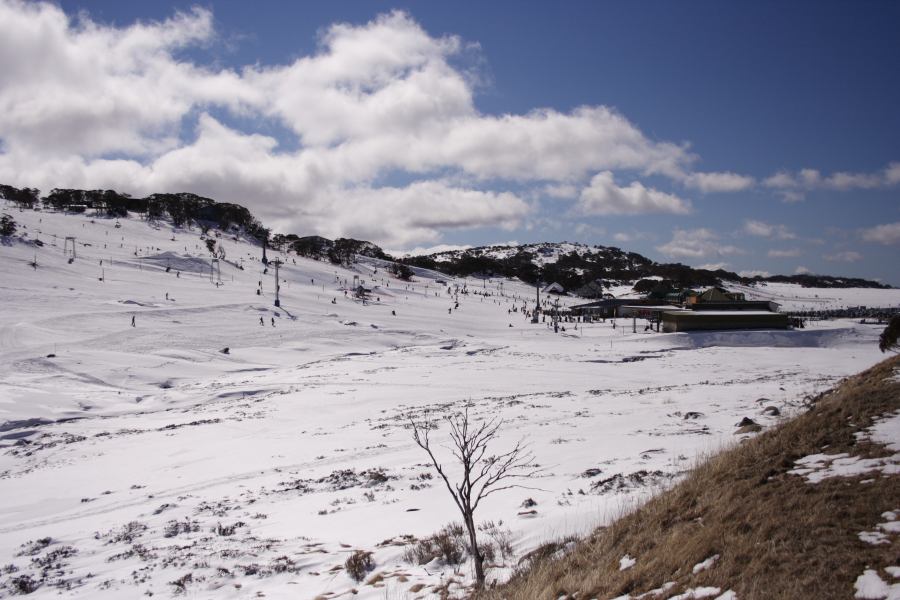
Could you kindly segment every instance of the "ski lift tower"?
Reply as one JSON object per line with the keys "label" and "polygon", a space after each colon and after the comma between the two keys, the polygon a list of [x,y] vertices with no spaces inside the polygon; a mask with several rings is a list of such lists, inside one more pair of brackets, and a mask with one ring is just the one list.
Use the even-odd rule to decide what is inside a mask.
{"label": "ski lift tower", "polygon": [[532,323],[539,323],[540,301],[540,285],[541,281],[539,275],[536,282],[536,300],[535,309],[533,313],[532,319]]}
{"label": "ski lift tower", "polygon": [[555,334],[559,332],[559,298],[556,298],[554,308],[554,312],[552,320]]}
{"label": "ski lift tower", "polygon": [[64,254],[69,257],[69,245],[71,241],[71,254],[69,262],[71,263],[76,257],[76,238],[72,236],[66,236],[64,244]]}
{"label": "ski lift tower", "polygon": [[269,265],[274,267],[275,271],[275,296],[274,307],[280,307],[280,295],[279,297],[280,288],[279,269],[283,264],[281,260],[277,258],[271,261],[270,261]]}
{"label": "ski lift tower", "polygon": [[220,283],[221,279],[220,260],[217,258],[212,258],[210,266],[211,267],[210,274],[210,282],[213,283],[217,281]]}

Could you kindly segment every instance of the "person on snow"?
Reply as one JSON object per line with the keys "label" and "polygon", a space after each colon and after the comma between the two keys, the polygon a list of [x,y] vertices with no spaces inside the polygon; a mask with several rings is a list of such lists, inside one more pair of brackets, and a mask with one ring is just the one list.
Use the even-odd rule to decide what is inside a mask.
{"label": "person on snow", "polygon": [[135,319],[135,315],[132,315],[131,320],[131,326],[134,327],[136,326]]}
{"label": "person on snow", "polygon": [[259,322],[260,326],[264,326],[264,321],[262,316],[259,317]]}

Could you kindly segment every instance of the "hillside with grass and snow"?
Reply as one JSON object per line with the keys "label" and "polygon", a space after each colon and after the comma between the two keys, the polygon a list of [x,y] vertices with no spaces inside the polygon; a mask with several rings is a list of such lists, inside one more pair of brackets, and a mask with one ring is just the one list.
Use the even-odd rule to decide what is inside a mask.
{"label": "hillside with grass and snow", "polygon": [[[474,417],[504,420],[494,452],[525,440],[543,469],[539,477],[489,497],[477,511],[481,541],[490,550],[487,581],[506,580],[528,553],[550,540],[582,535],[684,478],[698,456],[754,435],[745,418],[765,431],[838,381],[881,360],[876,341],[882,326],[841,319],[818,321],[799,331],[658,334],[611,323],[567,323],[555,334],[546,321],[532,324],[523,309],[533,308],[534,286],[515,277],[457,277],[414,264],[410,280],[387,258],[329,259],[269,248],[267,259],[280,259],[279,305],[275,306],[275,268],[261,264],[262,246],[252,230],[128,212],[115,216],[15,209],[9,206],[17,230],[0,244],[0,596],[116,598],[144,595],[237,598],[401,598],[462,597],[470,591],[472,575],[454,504],[411,435],[409,419],[435,422],[434,440],[447,440],[441,417],[468,407]],[[752,289],[801,304],[815,300],[848,305],[900,304],[900,290],[827,290],[772,283]],[[442,447],[440,457],[452,478],[460,471]],[[562,307],[584,301],[562,296]]]}
{"label": "hillside with grass and snow", "polygon": [[810,400],[809,411],[733,448],[704,460],[677,485],[578,542],[552,542],[531,553],[524,568],[507,584],[485,595],[489,598],[616,598],[620,600],[651,598],[881,599],[897,597],[900,587],[895,547],[900,529],[900,357],[893,357]]}

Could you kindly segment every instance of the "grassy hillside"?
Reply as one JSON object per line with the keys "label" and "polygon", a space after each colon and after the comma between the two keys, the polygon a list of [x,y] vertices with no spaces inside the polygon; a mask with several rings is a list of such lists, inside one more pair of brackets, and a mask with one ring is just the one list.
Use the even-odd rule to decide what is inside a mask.
{"label": "grassy hillside", "polygon": [[[716,456],[700,465],[680,484],[607,527],[601,529],[560,557],[549,547],[544,559],[536,558],[508,583],[483,595],[488,599],[614,598],[627,595],[633,599],[657,589],[649,598],[669,598],[693,589],[695,597],[716,597],[730,590],[740,599],[853,598],[858,578],[868,569],[874,570],[887,587],[897,581],[884,567],[897,568],[898,527],[884,523],[900,517],[900,476],[897,472],[898,451],[870,439],[868,427],[900,409],[900,357],[895,356],[844,382],[816,399],[808,412]],[[877,470],[850,476],[827,477],[816,484],[791,470],[804,466],[803,457],[822,453],[874,459],[867,464],[848,458],[841,462],[852,465],[885,463],[893,475]],[[717,554],[719,558],[702,571],[696,566]],[[622,557],[633,557],[634,565],[622,571]],[[877,532],[869,538],[879,544],[863,541],[860,532]],[[886,597],[875,592],[867,598]]]}

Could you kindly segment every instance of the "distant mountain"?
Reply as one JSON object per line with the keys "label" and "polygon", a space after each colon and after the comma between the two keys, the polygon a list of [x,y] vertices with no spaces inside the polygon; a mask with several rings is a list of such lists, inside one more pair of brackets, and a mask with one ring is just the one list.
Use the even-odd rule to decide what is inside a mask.
{"label": "distant mountain", "polygon": [[[637,253],[625,251],[618,247],[563,242],[486,246],[399,259],[397,263],[440,271],[454,276],[483,275],[517,277],[526,282],[558,282],[569,291],[585,297],[597,297],[614,285],[633,284],[635,291],[663,293],[669,290],[720,285],[724,282],[754,283],[762,281],[795,283],[807,287],[836,288],[887,288],[891,287],[870,280],[813,274],[746,278],[730,271],[697,269],[678,263],[657,263]],[[112,217],[126,216],[129,212],[141,214],[149,220],[168,219],[176,226],[194,225],[237,231],[279,250],[293,251],[299,255],[327,259],[335,263],[348,264],[358,255],[385,260],[396,260],[376,245],[367,241],[344,238],[332,240],[319,236],[299,236],[295,234],[272,234],[245,207],[186,193],[153,194],[145,198],[136,198],[110,190],[53,189],[46,197],[39,197],[39,189],[19,188],[0,184],[0,198],[12,201],[23,209],[41,206],[62,211],[86,212]]]}
{"label": "distant mountain", "polygon": [[481,274],[517,277],[527,282],[558,282],[568,290],[583,296],[598,296],[605,289],[626,283],[634,283],[636,291],[645,292],[720,285],[724,282],[737,282],[748,284],[764,281],[797,283],[805,287],[845,287],[890,288],[877,282],[863,279],[811,274],[747,278],[730,271],[698,269],[678,263],[658,263],[640,254],[623,250],[618,247],[563,242],[489,246],[441,252],[429,255],[400,259],[409,265],[439,270],[458,276]]}

